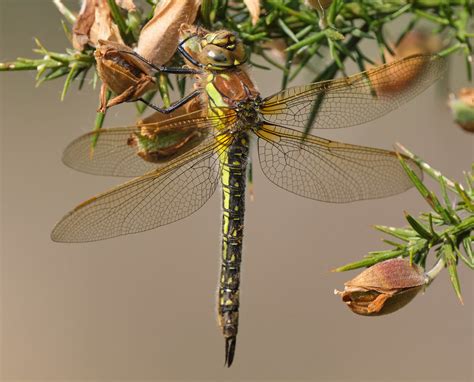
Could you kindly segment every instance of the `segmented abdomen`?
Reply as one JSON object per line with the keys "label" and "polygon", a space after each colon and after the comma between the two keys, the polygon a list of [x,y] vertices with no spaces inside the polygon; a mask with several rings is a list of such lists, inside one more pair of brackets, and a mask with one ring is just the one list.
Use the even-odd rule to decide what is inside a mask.
{"label": "segmented abdomen", "polygon": [[238,329],[240,269],[242,249],[244,222],[245,199],[246,169],[249,151],[248,133],[241,133],[221,156],[222,198],[223,215],[222,234],[222,259],[218,301],[218,314],[219,324],[223,331],[225,338],[233,341],[235,347],[235,339]]}

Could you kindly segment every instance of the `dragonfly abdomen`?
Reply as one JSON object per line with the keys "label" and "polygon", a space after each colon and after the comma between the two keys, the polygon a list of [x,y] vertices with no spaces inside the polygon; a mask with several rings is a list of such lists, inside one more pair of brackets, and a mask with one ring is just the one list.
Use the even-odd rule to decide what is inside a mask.
{"label": "dragonfly abdomen", "polygon": [[222,239],[222,258],[218,300],[218,320],[226,341],[225,354],[225,363],[229,367],[233,360],[238,329],[239,307],[240,268],[242,256],[245,202],[246,169],[249,151],[248,134],[240,133],[221,157],[222,206],[223,210]]}

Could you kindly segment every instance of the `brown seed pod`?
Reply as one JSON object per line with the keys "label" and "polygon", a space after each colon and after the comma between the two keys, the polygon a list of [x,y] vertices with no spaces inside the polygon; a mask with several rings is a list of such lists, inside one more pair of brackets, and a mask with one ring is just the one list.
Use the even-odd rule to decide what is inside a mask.
{"label": "brown seed pod", "polygon": [[169,61],[173,56],[177,49],[179,41],[179,29],[182,23],[192,24],[196,18],[197,12],[202,0],[181,0],[177,1],[169,0],[162,0],[156,7],[153,18],[144,26],[140,33],[137,49],[137,53],[144,57],[156,65],[163,65]]}
{"label": "brown seed pod", "polygon": [[452,111],[454,119],[458,125],[466,131],[470,132],[474,132],[474,88],[463,88],[459,91],[457,96],[452,95],[449,104]]}
{"label": "brown seed pod", "polygon": [[201,129],[197,123],[193,127],[186,123],[184,127],[179,123],[186,120],[191,116],[197,118],[203,115],[199,99],[195,98],[188,103],[169,114],[165,114],[157,112],[142,120],[138,121],[137,125],[142,127],[140,133],[134,133],[128,140],[128,145],[137,148],[137,155],[146,161],[154,163],[163,163],[179,156],[197,146],[207,136],[207,129]]}
{"label": "brown seed pod", "polygon": [[345,288],[343,292],[337,291],[336,292],[354,313],[367,316],[388,314],[397,311],[409,303],[419,292],[423,290],[426,283],[426,279],[422,268],[403,259],[391,259],[377,264],[367,269],[351,280],[345,283]]}
{"label": "brown seed pod", "polygon": [[[101,90],[101,102],[99,110],[103,112],[109,107],[116,105],[123,102],[133,101],[139,98],[146,92],[152,89],[156,86],[155,79],[151,74],[150,68],[144,63],[133,55],[127,52],[133,53],[132,49],[125,45],[113,42],[100,40],[97,48],[95,52],[95,56],[97,64],[97,71],[103,83]],[[117,95],[106,103],[105,94],[106,86]]]}
{"label": "brown seed pod", "polygon": [[81,51],[88,45],[95,47],[98,44],[99,40],[112,41],[120,43],[123,43],[118,27],[113,21],[107,0],[84,0],[82,7],[73,27],[73,33],[72,40],[74,48]]}
{"label": "brown seed pod", "polygon": [[251,18],[253,26],[254,25],[258,22],[260,15],[261,9],[260,4],[260,0],[244,0],[244,2],[249,11]]}
{"label": "brown seed pod", "polygon": [[393,54],[386,49],[384,53],[387,64],[410,56],[423,54],[426,55],[426,60],[421,60],[413,61],[412,65],[402,72],[394,67],[385,73],[385,77],[381,78],[377,71],[370,72],[369,68],[369,79],[373,81],[376,93],[380,95],[386,95],[395,94],[407,89],[411,86],[418,76],[422,75],[427,62],[429,61],[428,55],[435,53],[441,49],[441,42],[439,37],[428,34],[420,30],[413,30],[404,37],[397,46],[392,47]]}

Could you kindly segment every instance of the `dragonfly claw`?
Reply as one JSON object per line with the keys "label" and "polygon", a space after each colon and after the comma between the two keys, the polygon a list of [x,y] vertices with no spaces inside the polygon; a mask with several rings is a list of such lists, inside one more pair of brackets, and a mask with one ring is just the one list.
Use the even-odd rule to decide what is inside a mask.
{"label": "dragonfly claw", "polygon": [[229,367],[232,365],[234,357],[236,344],[236,338],[237,337],[233,336],[231,337],[227,337],[225,340],[225,366]]}

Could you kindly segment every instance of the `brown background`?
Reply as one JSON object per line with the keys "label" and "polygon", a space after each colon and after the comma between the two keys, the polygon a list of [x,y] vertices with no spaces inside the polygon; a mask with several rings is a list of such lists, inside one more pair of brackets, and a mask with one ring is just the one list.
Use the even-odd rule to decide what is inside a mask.
{"label": "brown background", "polygon": [[[403,209],[415,214],[428,208],[415,190],[387,199],[340,205],[325,204],[298,197],[272,185],[256,167],[255,182],[256,201],[248,204],[242,287],[241,325],[235,365],[230,370],[223,368],[223,340],[215,323],[215,296],[219,256],[220,207],[217,193],[205,207],[186,220],[149,232],[91,244],[63,245],[51,242],[48,235],[56,221],[77,203],[122,181],[118,178],[96,177],[72,171],[60,163],[61,150],[74,138],[92,128],[98,93],[88,89],[79,93],[72,91],[63,103],[58,102],[62,80],[34,88],[34,73],[0,73],[2,162],[1,251],[1,375],[4,380],[32,379],[87,380],[345,380],[356,381],[473,380],[473,276],[461,265],[460,273],[466,306],[459,305],[444,272],[425,294],[398,313],[382,318],[366,318],[352,315],[332,292],[355,274],[331,274],[330,268],[361,258],[367,251],[381,248],[380,235],[371,228],[372,224],[403,225]],[[451,177],[460,179],[462,169],[468,169],[472,160],[472,137],[453,125],[442,94],[465,83],[465,69],[459,58],[455,58],[448,78],[409,103],[374,123],[338,131],[324,131],[322,136],[349,142],[388,148],[399,140]],[[49,48],[60,51],[66,46],[57,12],[50,1],[0,0],[0,60],[31,55],[35,35]],[[278,91],[279,73],[254,70],[254,76],[263,94]],[[113,108],[106,125],[130,124],[135,118],[132,105]]]}

